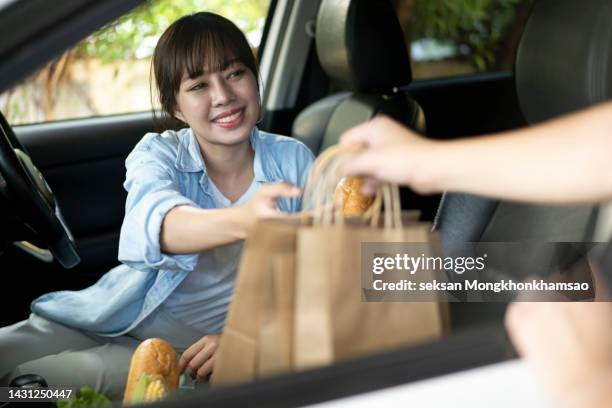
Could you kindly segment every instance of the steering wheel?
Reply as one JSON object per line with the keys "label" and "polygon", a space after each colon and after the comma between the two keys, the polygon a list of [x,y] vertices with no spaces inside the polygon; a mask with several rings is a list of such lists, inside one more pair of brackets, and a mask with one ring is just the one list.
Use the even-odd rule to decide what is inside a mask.
{"label": "steering wheel", "polygon": [[[49,249],[51,253],[64,268],[70,268],[78,264],[80,260],[73,237],[62,217],[60,210],[54,195],[41,173],[36,167],[17,138],[1,112],[0,113],[0,201],[4,201],[5,210],[16,219],[20,231],[10,231],[14,235],[24,234],[34,237]],[[9,240],[16,241],[22,237],[8,236]]]}

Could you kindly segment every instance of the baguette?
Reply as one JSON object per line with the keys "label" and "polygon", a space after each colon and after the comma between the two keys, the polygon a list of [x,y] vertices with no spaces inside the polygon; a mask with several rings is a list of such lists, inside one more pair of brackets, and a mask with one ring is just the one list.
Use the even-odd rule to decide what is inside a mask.
{"label": "baguette", "polygon": [[345,177],[337,184],[334,194],[334,202],[337,203],[342,202],[342,214],[345,216],[356,216],[363,215],[368,209],[374,201],[374,197],[364,196],[361,192],[363,184],[363,179],[359,177]]}
{"label": "baguette", "polygon": [[157,338],[152,338],[144,341],[137,347],[133,354],[124,395],[123,405],[128,405],[146,402],[151,402],[162,399],[171,391],[175,390],[178,386],[179,379],[178,364],[176,352],[172,346],[165,340]]}

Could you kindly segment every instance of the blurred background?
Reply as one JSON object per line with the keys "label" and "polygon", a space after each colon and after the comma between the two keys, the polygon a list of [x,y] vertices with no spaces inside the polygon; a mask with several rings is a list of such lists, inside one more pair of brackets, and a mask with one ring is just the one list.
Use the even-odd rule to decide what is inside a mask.
{"label": "blurred background", "polygon": [[[150,86],[150,59],[157,40],[166,27],[181,16],[203,10],[219,13],[236,23],[245,33],[255,53],[261,42],[265,20],[271,0],[151,0],[93,34],[22,82],[0,95],[0,108],[12,125],[147,111],[152,109]],[[393,0],[411,54],[413,75],[416,80],[422,80],[486,72],[511,71],[518,42],[533,0]]]}

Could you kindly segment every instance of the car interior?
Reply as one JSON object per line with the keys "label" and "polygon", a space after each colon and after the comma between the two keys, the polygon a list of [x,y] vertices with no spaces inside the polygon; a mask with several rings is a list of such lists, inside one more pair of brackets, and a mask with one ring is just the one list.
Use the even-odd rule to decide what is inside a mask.
{"label": "car interior", "polygon": [[[71,269],[65,269],[57,262],[43,263],[13,245],[6,245],[3,254],[3,267],[37,272],[26,280],[15,279],[16,290],[22,295],[5,306],[11,312],[2,315],[4,325],[27,317],[29,302],[40,294],[55,290],[84,288],[93,283],[106,271],[117,264],[116,259],[119,229],[122,221],[126,194],[123,186],[125,157],[140,138],[156,126],[150,112],[59,121],[14,127],[15,135],[45,177],[60,205],[63,216],[77,244],[80,263]],[[318,48],[325,52],[327,45],[319,46],[303,27],[310,21],[317,21],[318,2],[297,2],[291,8],[282,2],[272,2],[267,38],[278,41],[266,43],[261,61],[261,76],[268,79],[263,96],[266,113],[260,127],[275,134],[294,134],[310,146],[314,143],[323,143],[323,130],[326,126],[331,136],[332,126],[347,128],[351,125],[339,116],[333,121],[312,119],[312,111],[331,116],[335,98],[347,99],[341,94],[326,95],[331,82],[336,80],[348,84],[359,78],[348,72],[342,61],[330,61],[331,79],[319,63]],[[441,139],[508,129],[525,124],[517,102],[512,73],[495,73],[428,81],[411,82],[410,72],[405,72],[392,79],[402,88],[404,96],[396,101],[383,108],[391,110],[405,109],[413,118],[404,120],[418,122],[418,104],[425,114],[428,136]],[[410,198],[402,205],[421,211],[423,220],[434,220],[440,196],[420,196],[403,191]],[[357,94],[343,104],[347,108],[363,108],[364,119],[373,115],[383,106],[375,99],[361,103]],[[356,82],[360,88],[349,91],[369,91],[376,88],[378,83]],[[366,62],[355,68],[359,75],[369,75],[371,69]],[[52,21],[40,21],[39,31],[52,30]],[[402,59],[381,51],[387,61],[402,64]],[[48,48],[48,44],[41,39],[39,44],[29,45],[30,49]],[[3,76],[7,81],[14,68],[7,66]],[[351,41],[364,37],[356,29]],[[37,32],[36,24],[31,24],[32,36]],[[307,129],[317,121],[320,129]],[[17,24],[19,14],[15,11],[13,23]],[[378,11],[377,16],[384,19],[386,14]],[[337,135],[325,138],[329,144]],[[394,86],[385,82],[388,92]],[[355,21],[348,19],[347,24],[354,25]],[[277,29],[283,29],[283,35],[278,35]],[[386,89],[379,89],[379,98]],[[334,33],[328,33],[332,43]]]}
{"label": "car interior", "polygon": [[[436,140],[498,132],[534,124],[611,98],[612,90],[602,91],[612,78],[612,31],[609,27],[612,9],[607,0],[589,0],[589,7],[571,0],[534,0],[518,47],[513,72],[495,72],[413,81],[409,52],[392,2],[367,0],[322,1],[292,1],[272,0],[266,21],[260,56],[265,116],[259,127],[270,132],[293,136],[307,145],[315,155],[336,143],[345,130],[383,113]],[[118,239],[125,208],[124,160],[143,135],[157,127],[151,111],[13,126],[0,114],[0,226],[0,265],[6,284],[0,303],[0,325],[6,326],[28,317],[30,302],[39,295],[58,290],[79,290],[92,284],[117,263]],[[314,370],[181,397],[180,406],[296,406],[326,401],[507,360],[516,357],[502,326],[506,302],[451,303],[451,334],[442,340]],[[464,194],[420,195],[404,187],[401,191],[402,209],[419,210],[421,220],[433,223],[443,242],[593,242],[597,206],[554,207],[502,201]],[[141,0],[73,1],[49,8],[43,0],[23,0],[0,9],[0,24],[5,32],[21,33],[0,46],[0,92],[81,38],[139,4]],[[533,254],[536,262],[549,262],[551,254]],[[170,400],[153,406],[176,406],[177,402]],[[512,276],[512,271],[498,270],[504,276]],[[42,6],[50,13],[35,12]],[[26,15],[31,24],[21,24]]]}

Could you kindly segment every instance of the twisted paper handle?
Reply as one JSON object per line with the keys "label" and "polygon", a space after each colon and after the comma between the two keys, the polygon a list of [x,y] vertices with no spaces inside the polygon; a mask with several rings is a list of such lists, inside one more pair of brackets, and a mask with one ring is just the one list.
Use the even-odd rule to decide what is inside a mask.
{"label": "twisted paper handle", "polygon": [[[356,146],[334,145],[320,154],[311,168],[305,188],[303,197],[304,209],[313,209],[313,225],[330,225],[334,223],[344,224],[344,217],[341,210],[343,202],[333,202],[334,190],[342,177],[341,170],[343,165],[357,154],[362,149]],[[382,209],[382,204],[385,204],[384,221],[385,229],[402,228],[401,213],[401,207],[399,195],[399,187],[395,184],[384,183],[377,189],[374,201],[362,218],[369,220],[372,226],[378,225]]]}

